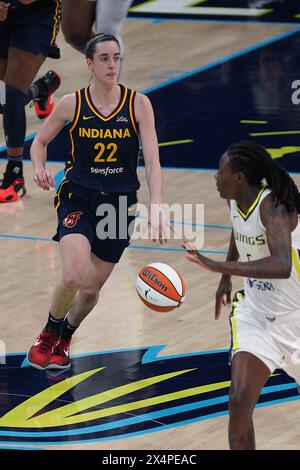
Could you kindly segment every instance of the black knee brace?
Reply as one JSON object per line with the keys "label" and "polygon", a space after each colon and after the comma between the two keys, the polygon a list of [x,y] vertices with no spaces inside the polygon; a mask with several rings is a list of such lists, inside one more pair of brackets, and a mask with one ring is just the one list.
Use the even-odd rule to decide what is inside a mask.
{"label": "black knee brace", "polygon": [[6,98],[5,103],[6,104],[2,105],[3,111],[3,122],[4,130],[6,141],[7,146],[14,148],[23,147],[25,138],[26,129],[26,125],[25,106],[27,102],[27,95],[22,92],[14,87],[6,84]]}

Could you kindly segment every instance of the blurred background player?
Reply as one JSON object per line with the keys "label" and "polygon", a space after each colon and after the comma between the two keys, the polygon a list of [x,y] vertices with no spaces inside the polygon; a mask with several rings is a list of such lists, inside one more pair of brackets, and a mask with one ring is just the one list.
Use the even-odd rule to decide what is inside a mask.
{"label": "blurred background player", "polygon": [[[123,55],[123,44],[120,35],[121,28],[133,0],[63,0],[62,28],[66,41],[76,49],[83,52],[86,44],[91,37],[96,33],[106,32],[115,36],[119,40],[121,51],[121,55]],[[92,29],[94,24],[95,32]]]}
{"label": "blurred background player", "polygon": [[5,91],[1,104],[1,111],[3,115],[3,126],[7,149],[8,161],[0,187],[0,202],[13,202],[26,193],[24,184],[22,158],[26,129],[25,105],[34,100],[35,110],[38,117],[42,119],[49,115],[53,107],[53,94],[60,84],[60,78],[57,73],[51,70],[39,79],[32,83],[38,71],[48,55],[52,57],[59,57],[59,52],[55,45],[55,40],[59,27],[61,15],[61,0],[12,0],[8,3],[0,2],[0,78],[5,84]]}
{"label": "blurred background player", "polygon": [[253,423],[253,413],[262,388],[276,369],[280,368],[300,383],[299,341],[300,335],[300,226],[299,222],[300,204],[300,195],[295,183],[283,167],[273,160],[264,147],[252,141],[247,141],[232,145],[220,159],[218,172],[215,177],[217,188],[221,198],[227,199],[230,209],[233,228],[226,262],[216,262],[185,245],[189,253],[188,259],[209,271],[223,274],[216,294],[215,317],[219,319],[222,304],[230,303],[232,286],[231,275],[244,276],[244,290],[237,292],[232,303],[233,309],[230,316],[232,334],[231,353],[232,361],[229,409],[229,443],[232,450],[255,449],[255,439]]}

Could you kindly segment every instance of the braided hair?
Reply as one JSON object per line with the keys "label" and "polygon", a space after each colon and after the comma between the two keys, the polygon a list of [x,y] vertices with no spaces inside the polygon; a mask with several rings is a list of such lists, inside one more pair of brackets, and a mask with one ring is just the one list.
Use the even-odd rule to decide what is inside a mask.
{"label": "braided hair", "polygon": [[96,49],[97,44],[100,43],[109,41],[113,41],[117,43],[120,50],[120,44],[118,40],[114,35],[107,33],[99,33],[92,37],[87,43],[85,49],[85,57],[92,60]]}
{"label": "braided hair", "polygon": [[300,214],[300,195],[297,187],[293,180],[285,169],[273,159],[264,147],[253,141],[241,141],[241,142],[231,145],[227,151],[227,155],[230,157],[229,166],[235,172],[243,172],[249,185],[260,185],[265,178],[268,186],[272,191],[275,207],[282,203],[290,214],[295,211]]}

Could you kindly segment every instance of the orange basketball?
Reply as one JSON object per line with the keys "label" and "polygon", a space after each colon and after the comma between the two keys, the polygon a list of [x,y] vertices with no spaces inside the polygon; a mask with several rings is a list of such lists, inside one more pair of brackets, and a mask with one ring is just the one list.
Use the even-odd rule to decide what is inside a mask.
{"label": "orange basketball", "polygon": [[182,304],[185,298],[185,284],[181,276],[178,272],[168,265],[163,263],[152,263],[142,268],[137,276],[136,287],[138,295],[144,304],[151,309],[156,311],[165,312],[171,311]]}

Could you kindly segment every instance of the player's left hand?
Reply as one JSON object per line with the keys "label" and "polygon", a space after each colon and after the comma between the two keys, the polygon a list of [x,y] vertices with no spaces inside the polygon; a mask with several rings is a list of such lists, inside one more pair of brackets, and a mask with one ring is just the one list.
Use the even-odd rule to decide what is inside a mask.
{"label": "player's left hand", "polygon": [[148,209],[148,224],[150,228],[151,236],[152,240],[155,241],[158,239],[161,244],[167,242],[170,237],[170,233],[174,231],[169,219],[167,217],[160,204],[151,204],[150,202]]}
{"label": "player's left hand", "polygon": [[36,184],[41,188],[48,191],[50,188],[54,188],[55,184],[54,178],[53,177],[49,171],[44,168],[41,169],[36,171],[35,172],[33,178]]}
{"label": "player's left hand", "polygon": [[182,245],[182,246],[187,252],[187,259],[192,262],[211,272],[219,272],[217,268],[218,263],[203,255],[199,253],[197,249],[190,243],[184,241]]}

